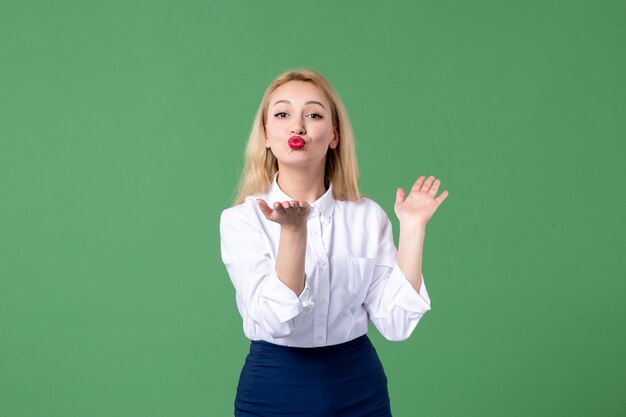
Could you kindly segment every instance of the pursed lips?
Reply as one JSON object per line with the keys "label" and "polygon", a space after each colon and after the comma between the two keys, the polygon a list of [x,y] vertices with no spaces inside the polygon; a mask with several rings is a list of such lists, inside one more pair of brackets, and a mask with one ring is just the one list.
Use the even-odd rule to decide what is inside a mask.
{"label": "pursed lips", "polygon": [[296,136],[292,136],[288,141],[288,144],[291,149],[300,149],[304,147],[306,143],[302,137],[295,135]]}

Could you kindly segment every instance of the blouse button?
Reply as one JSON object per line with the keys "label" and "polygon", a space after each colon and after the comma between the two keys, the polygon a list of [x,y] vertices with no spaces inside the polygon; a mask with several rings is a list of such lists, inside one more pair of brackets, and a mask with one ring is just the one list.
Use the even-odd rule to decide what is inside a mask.
{"label": "blouse button", "polygon": [[321,260],[320,263],[320,264],[322,267],[326,265],[326,261],[325,260]]}

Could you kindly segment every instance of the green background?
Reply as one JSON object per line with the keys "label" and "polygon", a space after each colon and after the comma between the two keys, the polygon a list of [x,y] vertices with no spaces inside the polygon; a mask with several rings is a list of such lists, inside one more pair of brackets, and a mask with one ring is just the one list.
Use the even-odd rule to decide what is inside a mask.
{"label": "green background", "polygon": [[394,416],[626,416],[626,303],[624,163],[626,120],[626,3],[622,1],[326,1],[304,2],[248,1],[0,1],[0,416],[4,417],[231,416],[236,383],[247,349],[232,287],[219,256],[219,215],[232,199],[251,122],[266,85],[284,70],[310,65],[325,74],[343,97],[355,128],[363,191],[382,205],[398,227],[392,209],[396,186],[409,187],[421,173],[439,176],[450,195],[428,226],[423,270],[433,305],[408,342],[391,343],[370,332],[388,373]]}

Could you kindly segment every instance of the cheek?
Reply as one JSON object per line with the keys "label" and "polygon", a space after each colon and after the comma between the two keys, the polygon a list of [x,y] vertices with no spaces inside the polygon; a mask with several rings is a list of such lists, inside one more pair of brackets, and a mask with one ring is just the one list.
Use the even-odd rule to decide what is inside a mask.
{"label": "cheek", "polygon": [[326,140],[324,141],[330,142],[332,143],[335,137],[335,132],[333,127],[324,126],[323,129],[319,129],[318,137],[322,137]]}
{"label": "cheek", "polygon": [[275,122],[267,122],[265,128],[265,137],[269,139],[274,139],[272,138],[280,137],[281,126]]}
{"label": "cheek", "polygon": [[279,142],[274,134],[273,136],[271,131],[267,131],[266,134],[264,143],[265,147],[269,150],[273,147],[275,148],[279,146]]}

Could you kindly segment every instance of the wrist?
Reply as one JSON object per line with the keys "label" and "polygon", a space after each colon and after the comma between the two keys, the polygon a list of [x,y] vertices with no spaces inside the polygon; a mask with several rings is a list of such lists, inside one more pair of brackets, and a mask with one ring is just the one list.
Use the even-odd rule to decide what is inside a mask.
{"label": "wrist", "polygon": [[307,223],[297,225],[295,224],[282,224],[281,227],[281,233],[294,234],[305,234],[306,236],[307,228]]}
{"label": "wrist", "polygon": [[400,232],[404,231],[405,233],[409,233],[424,234],[426,229],[426,223],[417,222],[409,221],[401,221],[400,224]]}

